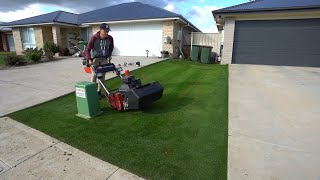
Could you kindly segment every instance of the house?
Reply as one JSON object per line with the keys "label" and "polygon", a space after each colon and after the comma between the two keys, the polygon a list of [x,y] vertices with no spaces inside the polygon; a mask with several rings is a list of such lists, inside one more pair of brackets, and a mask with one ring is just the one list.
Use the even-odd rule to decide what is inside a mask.
{"label": "house", "polygon": [[252,64],[275,65],[302,66],[320,66],[320,0],[256,0],[246,3],[213,11],[212,12],[218,28],[224,35],[224,45],[222,59],[222,64]]}
{"label": "house", "polygon": [[4,22],[0,22],[0,52],[13,52],[15,51],[15,47],[13,39],[12,30],[11,28],[8,28],[1,26],[3,23]]}
{"label": "house", "polygon": [[6,26],[12,28],[17,53],[21,54],[23,50],[28,47],[37,47],[42,48],[46,41],[50,41],[55,43],[62,47],[72,48],[72,43],[76,43],[80,39],[87,41],[91,35],[99,31],[99,25],[104,22],[109,24],[111,29],[110,35],[114,38],[115,47],[113,55],[128,56],[146,56],[149,50],[148,56],[160,56],[160,50],[168,51],[174,57],[178,56],[180,49],[183,49],[181,44],[189,42],[191,31],[199,32],[200,30],[182,16],[178,14],[150,5],[136,2],[125,3],[96,10],[80,14],[76,14],[62,11],[58,11],[29,18],[15,21],[6,24]]}

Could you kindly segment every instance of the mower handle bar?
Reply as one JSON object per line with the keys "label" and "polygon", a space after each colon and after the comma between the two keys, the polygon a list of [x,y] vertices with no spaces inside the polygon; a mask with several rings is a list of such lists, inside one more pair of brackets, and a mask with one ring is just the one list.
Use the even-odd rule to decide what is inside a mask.
{"label": "mower handle bar", "polygon": [[[95,66],[94,65],[90,65],[91,71],[97,78],[99,83],[101,84],[104,89],[107,93],[109,96],[110,94],[110,93],[107,89],[104,83],[105,82],[102,82],[100,78],[99,79],[95,70]],[[121,73],[122,69],[120,66],[120,68],[116,68],[115,71],[116,71],[116,75],[120,77],[121,79],[122,77]]]}

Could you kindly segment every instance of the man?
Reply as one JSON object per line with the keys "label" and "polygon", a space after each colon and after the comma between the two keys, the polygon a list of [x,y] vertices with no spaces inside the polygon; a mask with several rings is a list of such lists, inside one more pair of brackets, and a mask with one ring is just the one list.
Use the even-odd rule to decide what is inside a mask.
{"label": "man", "polygon": [[[100,31],[95,34],[91,37],[89,42],[85,50],[84,57],[88,60],[90,65],[94,65],[96,69],[99,65],[107,64],[109,58],[109,63],[111,62],[112,56],[112,52],[114,48],[113,36],[108,35],[110,28],[108,24],[104,23],[103,22],[100,26]],[[101,100],[102,95],[101,92],[101,86],[99,82],[98,84],[98,94]],[[93,74],[92,73],[91,82],[96,82],[96,78],[98,78]],[[104,83],[105,79],[105,73],[103,73],[102,76],[102,80]]]}

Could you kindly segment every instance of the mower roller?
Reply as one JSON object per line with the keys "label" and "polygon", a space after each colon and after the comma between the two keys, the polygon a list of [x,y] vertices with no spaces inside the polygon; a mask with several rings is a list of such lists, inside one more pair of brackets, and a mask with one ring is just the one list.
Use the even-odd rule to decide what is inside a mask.
{"label": "mower roller", "polygon": [[[98,81],[106,92],[106,96],[110,105],[113,109],[121,111],[130,110],[135,110],[142,109],[146,107],[155,101],[161,98],[163,93],[164,89],[159,82],[153,82],[142,85],[141,80],[136,78],[132,74],[131,76],[128,70],[126,70],[125,76],[121,76],[122,67],[117,68],[113,63],[109,63],[101,65],[95,66],[91,65],[91,67],[85,59],[82,65],[85,65],[85,72],[95,74],[98,80]],[[109,72],[115,72],[117,76],[121,78],[122,84],[118,90],[112,92],[108,90],[105,84],[102,79],[102,74]]]}

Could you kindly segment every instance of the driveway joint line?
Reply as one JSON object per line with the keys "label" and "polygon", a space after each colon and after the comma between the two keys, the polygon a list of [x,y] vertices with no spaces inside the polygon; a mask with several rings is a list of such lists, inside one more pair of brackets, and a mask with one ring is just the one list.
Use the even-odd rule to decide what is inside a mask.
{"label": "driveway joint line", "polygon": [[256,138],[252,137],[249,136],[244,134],[238,133],[238,135],[246,137],[246,138],[254,140],[254,141],[262,143],[271,145],[280,147],[291,150],[292,151],[301,152],[308,153],[312,153],[301,149],[294,148],[287,146],[279,144],[273,143],[266,141]]}
{"label": "driveway joint line", "polygon": [[15,168],[19,165],[23,163],[37,155],[54,146],[62,142],[60,141],[56,143],[55,143],[44,149],[30,156],[26,159],[21,162],[20,162],[12,167],[10,166],[9,165],[10,168],[2,173],[2,174],[10,170]]}
{"label": "driveway joint line", "polygon": [[116,171],[115,171],[110,175],[109,176],[106,180],[107,180],[121,168],[118,167]]}
{"label": "driveway joint line", "polygon": [[22,86],[23,87],[32,89],[42,91],[46,91],[48,90],[40,89],[32,87],[17,83],[11,82],[0,80],[0,82],[3,82],[8,84]]}

